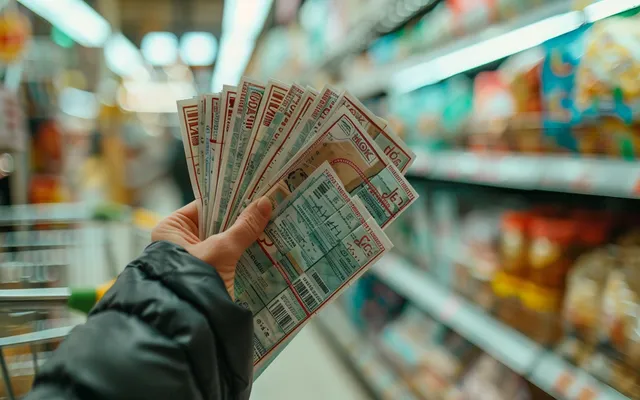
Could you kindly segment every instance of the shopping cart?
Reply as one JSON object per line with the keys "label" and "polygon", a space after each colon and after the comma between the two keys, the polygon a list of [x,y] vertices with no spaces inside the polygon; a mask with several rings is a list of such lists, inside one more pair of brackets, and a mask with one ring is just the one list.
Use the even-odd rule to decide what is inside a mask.
{"label": "shopping cart", "polygon": [[98,209],[82,204],[58,204],[0,207],[0,369],[2,376],[0,387],[0,397],[12,400],[21,397],[30,390],[34,374],[73,327],[84,320],[83,315],[69,311],[66,305],[71,287],[92,287],[113,279],[129,261],[142,251],[150,241],[150,231],[158,219],[154,215],[143,211],[134,211],[125,207],[103,207]]}

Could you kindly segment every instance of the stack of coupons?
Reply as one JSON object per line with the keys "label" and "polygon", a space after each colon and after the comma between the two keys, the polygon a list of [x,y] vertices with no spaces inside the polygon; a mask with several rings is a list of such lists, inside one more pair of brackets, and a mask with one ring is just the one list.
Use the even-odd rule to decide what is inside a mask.
{"label": "stack of coupons", "polygon": [[178,110],[191,180],[198,206],[202,239],[224,231],[231,226],[246,206],[262,196],[268,196],[273,206],[272,218],[263,235],[243,255],[237,267],[235,286],[235,301],[253,312],[254,320],[254,364],[257,375],[318,310],[338,295],[393,246],[383,230],[416,200],[417,194],[403,176],[416,156],[399,137],[390,130],[386,121],[374,115],[352,95],[327,86],[321,92],[294,84],[290,86],[274,80],[264,83],[243,77],[238,87],[224,85],[223,92],[178,102]]}

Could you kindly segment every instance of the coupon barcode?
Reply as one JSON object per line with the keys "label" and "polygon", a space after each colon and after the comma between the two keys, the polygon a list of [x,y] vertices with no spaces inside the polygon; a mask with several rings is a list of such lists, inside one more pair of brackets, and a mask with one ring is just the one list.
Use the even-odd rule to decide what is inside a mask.
{"label": "coupon barcode", "polygon": [[281,300],[278,299],[268,307],[271,314],[274,318],[280,327],[286,332],[290,331],[295,326],[295,322],[293,318],[287,310]]}
{"label": "coupon barcode", "polygon": [[326,296],[330,291],[329,289],[317,273],[318,272],[313,271],[312,273],[311,271],[311,276]]}
{"label": "coupon barcode", "polygon": [[317,188],[313,190],[313,194],[319,199],[320,198],[329,191],[330,187],[330,185],[326,182],[322,182]]}
{"label": "coupon barcode", "polygon": [[274,264],[268,265],[265,263],[260,262],[257,260],[253,258],[255,257],[251,256],[250,257],[253,262],[253,263],[257,268],[260,273],[261,274],[265,274],[268,270],[269,266],[271,266]]}
{"label": "coupon barcode", "polygon": [[315,291],[315,290],[307,280],[306,276],[301,276],[297,282],[294,282],[294,287],[301,299],[304,304],[308,310],[313,310],[318,307],[320,299],[319,295]]}
{"label": "coupon barcode", "polygon": [[266,350],[255,334],[254,333],[253,339],[254,357],[254,361],[256,361],[256,356],[257,354],[258,358],[265,354]]}

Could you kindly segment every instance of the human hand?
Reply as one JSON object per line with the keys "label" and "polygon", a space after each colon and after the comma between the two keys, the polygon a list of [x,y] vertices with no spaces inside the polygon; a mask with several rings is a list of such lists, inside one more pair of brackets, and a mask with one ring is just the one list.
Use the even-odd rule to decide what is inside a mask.
{"label": "human hand", "polygon": [[264,197],[255,201],[244,210],[233,225],[224,232],[209,237],[202,241],[198,238],[198,213],[195,201],[178,210],[163,220],[153,229],[151,237],[153,241],[165,240],[183,247],[192,255],[206,262],[214,267],[222,279],[230,296],[234,299],[234,282],[237,263],[242,254],[258,237],[264,230],[270,218],[272,211],[271,202]]}

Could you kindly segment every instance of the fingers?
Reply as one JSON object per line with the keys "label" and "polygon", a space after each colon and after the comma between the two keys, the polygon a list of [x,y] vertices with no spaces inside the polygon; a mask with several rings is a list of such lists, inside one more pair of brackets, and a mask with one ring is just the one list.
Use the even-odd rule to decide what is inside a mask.
{"label": "fingers", "polygon": [[198,224],[198,213],[197,206],[196,202],[199,200],[196,200],[192,202],[177,210],[176,213],[185,216],[197,226]]}
{"label": "fingers", "polygon": [[270,219],[272,211],[271,203],[267,197],[263,197],[255,201],[244,210],[233,225],[224,233],[224,240],[235,249],[237,249],[242,253],[254,242],[264,230]]}

